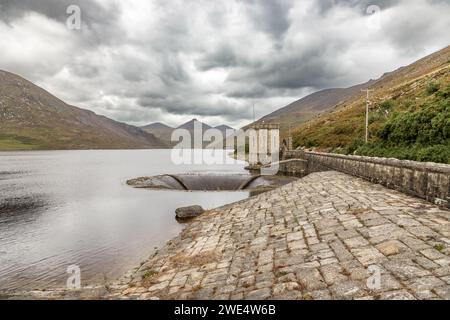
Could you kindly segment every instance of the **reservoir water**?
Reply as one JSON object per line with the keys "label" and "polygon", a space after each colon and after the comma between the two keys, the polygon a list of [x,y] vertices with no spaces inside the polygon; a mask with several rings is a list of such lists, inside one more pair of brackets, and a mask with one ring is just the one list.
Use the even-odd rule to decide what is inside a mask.
{"label": "reservoir water", "polygon": [[208,209],[246,198],[249,192],[191,192],[136,189],[126,185],[126,181],[135,177],[171,173],[200,172],[245,173],[244,162],[222,165],[197,165],[175,164],[171,161],[170,150],[116,150],[112,151],[56,151],[0,152],[0,292],[58,288],[64,287],[68,276],[67,268],[72,265],[80,266],[82,285],[100,283],[114,279],[137,265],[152,253],[155,247],[159,247],[179,233],[183,227],[174,218],[175,208],[196,204]]}

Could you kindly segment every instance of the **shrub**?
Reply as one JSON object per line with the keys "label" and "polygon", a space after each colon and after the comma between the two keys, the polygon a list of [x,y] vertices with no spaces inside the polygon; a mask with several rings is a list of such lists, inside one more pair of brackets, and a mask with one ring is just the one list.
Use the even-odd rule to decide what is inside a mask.
{"label": "shrub", "polygon": [[354,154],[356,150],[363,146],[365,142],[364,141],[363,139],[359,138],[355,139],[354,139],[346,149],[344,149],[346,154]]}
{"label": "shrub", "polygon": [[379,105],[379,109],[384,112],[385,111],[389,111],[395,107],[395,101],[391,99],[389,99],[384,101]]}
{"label": "shrub", "polygon": [[444,163],[450,163],[450,145],[435,145],[428,147],[422,148],[418,151],[417,156],[417,161],[426,161]]}
{"label": "shrub", "polygon": [[318,145],[313,139],[308,139],[305,144],[306,147],[309,148],[314,147]]}
{"label": "shrub", "polygon": [[431,95],[437,92],[438,90],[439,92],[440,85],[438,83],[434,82],[430,82],[427,87],[426,91],[428,95]]}

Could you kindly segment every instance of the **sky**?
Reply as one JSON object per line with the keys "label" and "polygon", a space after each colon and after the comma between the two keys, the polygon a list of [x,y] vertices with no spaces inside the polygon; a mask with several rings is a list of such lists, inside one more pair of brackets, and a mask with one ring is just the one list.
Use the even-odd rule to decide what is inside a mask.
{"label": "sky", "polygon": [[[397,69],[450,44],[450,0],[438,0],[202,0],[0,0],[0,69],[18,74],[35,83],[70,104],[88,109],[116,120],[136,125],[161,122],[174,126],[195,118],[213,125],[227,124],[237,128],[252,122],[254,105],[257,119],[312,92],[331,87],[346,87],[380,77],[383,73]],[[80,21],[75,11],[68,10],[74,5],[80,9]]]}

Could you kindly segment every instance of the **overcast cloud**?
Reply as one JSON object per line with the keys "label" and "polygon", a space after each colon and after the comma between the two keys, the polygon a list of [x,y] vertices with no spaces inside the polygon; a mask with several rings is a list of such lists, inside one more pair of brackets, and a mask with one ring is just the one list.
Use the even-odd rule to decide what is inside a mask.
{"label": "overcast cloud", "polygon": [[[225,123],[238,127],[252,121],[252,105],[255,104],[258,118],[311,92],[330,87],[344,87],[363,82],[416,60],[450,44],[450,1],[442,0],[281,0],[277,1],[261,0],[192,1],[162,0],[0,0],[0,69],[19,74],[41,86],[70,104],[89,109],[117,120],[139,125],[157,121],[175,125],[196,117],[213,125]],[[66,8],[71,4],[79,5],[82,13],[82,30],[69,30],[66,25]]]}

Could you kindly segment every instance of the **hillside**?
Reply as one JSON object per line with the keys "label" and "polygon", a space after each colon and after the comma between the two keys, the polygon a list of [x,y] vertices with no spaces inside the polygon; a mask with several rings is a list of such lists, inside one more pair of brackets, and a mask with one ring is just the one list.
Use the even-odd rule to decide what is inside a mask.
{"label": "hillside", "polygon": [[301,125],[293,131],[294,147],[304,147],[333,152],[363,154],[375,156],[383,156],[422,161],[450,162],[450,102],[449,98],[450,82],[450,46],[410,65],[386,74],[379,79],[369,84],[368,88],[374,90],[371,94],[369,129],[370,136],[368,145],[364,143],[365,103],[365,93],[358,93],[351,99],[339,104],[332,109]]}
{"label": "hillside", "polygon": [[147,132],[154,135],[154,136],[168,144],[170,144],[171,137],[172,131],[173,133],[174,128],[159,122],[155,123],[153,123],[142,127],[140,128]]}
{"label": "hillside", "polygon": [[167,145],[151,134],[139,128],[115,121],[103,116],[98,115],[93,112],[68,105],[46,91],[21,77],[5,71],[0,71],[0,150],[60,149],[88,149],[151,148],[163,148]]}
{"label": "hillside", "polygon": [[368,87],[374,80],[369,81],[369,82],[347,88],[335,88],[322,90],[311,94],[271,113],[263,117],[254,123],[251,124],[259,124],[263,122],[268,123],[276,123],[281,125],[280,128],[283,134],[287,134],[290,124],[292,128],[294,128],[318,115],[327,111],[339,104],[351,99],[360,93],[360,90]]}

